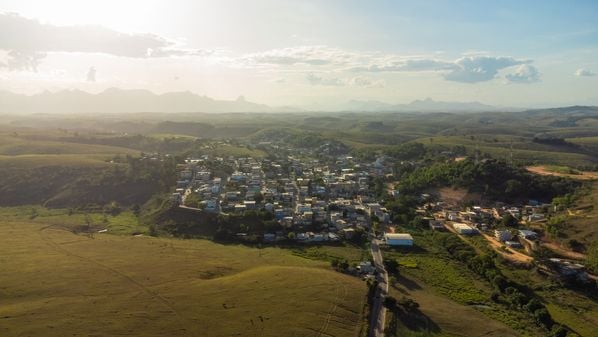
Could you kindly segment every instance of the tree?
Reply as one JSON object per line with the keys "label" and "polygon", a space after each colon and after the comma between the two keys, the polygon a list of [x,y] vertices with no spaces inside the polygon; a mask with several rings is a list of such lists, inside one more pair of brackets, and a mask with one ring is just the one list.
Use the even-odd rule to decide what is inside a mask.
{"label": "tree", "polygon": [[347,260],[346,259],[340,263],[339,264],[339,268],[344,271],[348,269],[349,268],[349,264]]}
{"label": "tree", "polygon": [[500,275],[496,275],[492,280],[493,285],[499,290],[502,291],[506,288],[507,284],[508,284],[505,278]]}
{"label": "tree", "polygon": [[518,221],[512,214],[507,212],[502,218],[501,221],[501,225],[505,227],[517,227],[518,225]]}
{"label": "tree", "polygon": [[505,194],[510,197],[515,197],[521,194],[523,186],[521,182],[518,180],[514,179],[510,179],[506,181]]}
{"label": "tree", "polygon": [[554,325],[551,330],[550,335],[550,337],[566,337],[568,334],[568,330],[564,327],[560,325]]}
{"label": "tree", "polygon": [[534,316],[536,321],[539,325],[543,326],[548,329],[552,326],[553,322],[551,317],[547,310],[544,308],[540,308],[542,309],[539,309],[534,312]]}
{"label": "tree", "polygon": [[397,301],[394,297],[390,296],[386,296],[383,301],[383,306],[389,309],[394,309],[397,305]]}
{"label": "tree", "polygon": [[537,249],[533,251],[533,255],[534,259],[538,262],[542,262],[547,260],[553,256],[553,255],[552,251],[544,247],[541,246]]}
{"label": "tree", "polygon": [[407,311],[414,311],[418,309],[419,308],[419,304],[414,300],[410,298],[404,297],[402,297],[399,301],[398,303]]}
{"label": "tree", "polygon": [[141,212],[141,208],[139,204],[134,204],[131,208],[131,209],[133,213],[136,217],[140,217],[139,216]]}
{"label": "tree", "polygon": [[535,299],[531,299],[525,306],[525,309],[532,313],[533,313],[540,309],[545,308],[543,304],[537,299],[533,298]]}
{"label": "tree", "polygon": [[385,258],[383,261],[384,265],[386,269],[390,274],[394,274],[398,273],[399,269],[399,264],[396,260],[396,259]]}
{"label": "tree", "polygon": [[564,216],[556,216],[549,219],[546,224],[546,231],[551,237],[555,238],[559,237],[562,233],[566,226],[566,217]]}

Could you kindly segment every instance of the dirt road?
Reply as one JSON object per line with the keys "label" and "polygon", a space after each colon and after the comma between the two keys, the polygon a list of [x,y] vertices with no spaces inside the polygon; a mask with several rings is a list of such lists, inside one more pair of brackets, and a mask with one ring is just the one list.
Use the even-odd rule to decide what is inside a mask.
{"label": "dirt road", "polygon": [[571,174],[555,172],[549,170],[544,166],[529,166],[525,168],[530,172],[541,175],[549,175],[556,176],[565,177],[573,179],[586,180],[593,180],[598,179],[598,172],[582,171],[578,174]]}

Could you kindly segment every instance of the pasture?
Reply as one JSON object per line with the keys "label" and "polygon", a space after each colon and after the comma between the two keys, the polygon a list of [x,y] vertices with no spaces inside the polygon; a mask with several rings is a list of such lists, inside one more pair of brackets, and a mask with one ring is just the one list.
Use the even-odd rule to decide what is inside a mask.
{"label": "pasture", "polygon": [[181,240],[143,236],[119,236],[97,233],[92,237],[74,234],[61,227],[28,222],[5,221],[0,224],[0,236],[4,239],[0,249],[0,293],[4,301],[0,311],[0,336],[113,336],[118,335],[143,336],[281,336],[281,331],[290,336],[357,336],[362,328],[360,319],[365,299],[366,287],[363,281],[331,270],[328,263],[294,256],[288,251],[275,248],[257,249],[234,245],[225,246],[202,240]]}

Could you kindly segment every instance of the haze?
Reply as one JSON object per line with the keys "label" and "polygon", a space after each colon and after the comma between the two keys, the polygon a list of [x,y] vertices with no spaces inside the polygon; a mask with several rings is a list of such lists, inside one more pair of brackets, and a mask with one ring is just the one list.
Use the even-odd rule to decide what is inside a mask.
{"label": "haze", "polygon": [[2,0],[0,4],[0,90],[28,94],[69,89],[98,93],[108,88],[145,89],[157,93],[188,91],[218,99],[232,100],[242,96],[251,101],[267,105],[335,109],[350,100],[373,100],[397,104],[430,97],[442,101],[481,102],[485,104],[514,107],[537,107],[579,104],[598,105],[598,34],[597,25],[598,4],[594,1],[575,1],[575,6],[561,1],[479,1],[436,1],[416,2],[394,1],[162,1],[40,1]]}

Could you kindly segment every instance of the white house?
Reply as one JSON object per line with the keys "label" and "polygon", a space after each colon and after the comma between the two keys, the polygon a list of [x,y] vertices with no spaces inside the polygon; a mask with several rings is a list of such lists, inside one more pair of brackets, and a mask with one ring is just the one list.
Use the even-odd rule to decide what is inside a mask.
{"label": "white house", "polygon": [[385,233],[384,237],[387,244],[391,246],[412,246],[413,244],[413,238],[410,234],[406,233]]}
{"label": "white house", "polygon": [[454,229],[460,234],[470,235],[478,233],[477,232],[477,230],[470,226],[466,224],[462,223],[454,223],[453,226]]}

